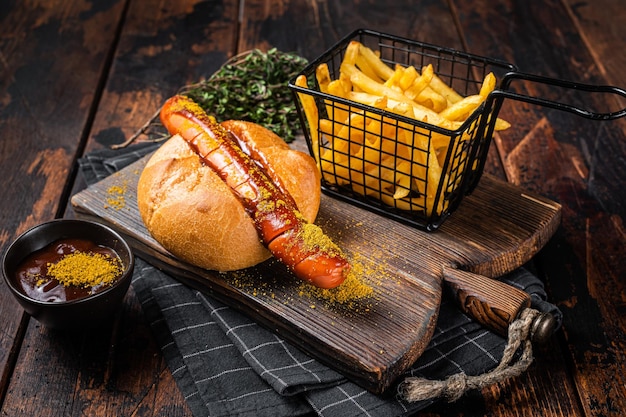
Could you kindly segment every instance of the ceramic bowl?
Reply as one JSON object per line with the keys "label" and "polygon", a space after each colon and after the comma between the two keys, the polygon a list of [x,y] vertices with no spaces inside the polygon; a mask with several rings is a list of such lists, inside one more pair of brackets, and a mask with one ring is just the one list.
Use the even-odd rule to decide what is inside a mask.
{"label": "ceramic bowl", "polygon": [[[125,240],[115,231],[109,227],[96,222],[73,219],[58,219],[40,224],[25,232],[9,245],[2,258],[2,274],[9,289],[26,312],[46,327],[57,329],[79,329],[95,327],[112,320],[121,307],[130,284],[134,267],[134,257],[131,249]],[[18,281],[16,271],[28,256],[60,239],[83,239],[113,249],[121,259],[123,271],[120,277],[111,285],[100,291],[81,298],[65,301],[41,301],[29,296]]]}

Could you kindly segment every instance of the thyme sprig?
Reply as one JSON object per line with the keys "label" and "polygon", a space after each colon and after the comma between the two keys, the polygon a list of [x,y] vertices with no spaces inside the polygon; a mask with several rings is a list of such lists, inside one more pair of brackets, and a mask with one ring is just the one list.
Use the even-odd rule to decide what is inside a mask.
{"label": "thyme sprig", "polygon": [[208,79],[187,88],[183,93],[198,103],[206,112],[215,116],[218,121],[230,119],[245,120],[257,123],[273,131],[287,142],[292,142],[300,128],[295,105],[291,92],[288,87],[288,81],[302,70],[308,63],[306,59],[293,53],[282,52],[274,48],[265,52],[255,49],[227,62]]}

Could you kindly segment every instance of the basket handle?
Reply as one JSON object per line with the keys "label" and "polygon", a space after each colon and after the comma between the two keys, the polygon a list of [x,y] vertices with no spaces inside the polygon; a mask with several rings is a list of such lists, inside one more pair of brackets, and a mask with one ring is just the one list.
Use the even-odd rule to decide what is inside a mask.
{"label": "basket handle", "polygon": [[501,88],[491,92],[490,96],[493,99],[499,99],[496,107],[500,107],[503,98],[507,98],[547,107],[576,114],[585,118],[595,120],[612,120],[626,116],[626,108],[612,112],[595,112],[572,105],[550,100],[517,93],[508,90],[511,83],[515,80],[524,80],[540,84],[555,86],[567,89],[581,90],[587,92],[614,94],[626,98],[626,90],[614,86],[585,84],[531,74],[513,71],[506,74],[502,80]]}

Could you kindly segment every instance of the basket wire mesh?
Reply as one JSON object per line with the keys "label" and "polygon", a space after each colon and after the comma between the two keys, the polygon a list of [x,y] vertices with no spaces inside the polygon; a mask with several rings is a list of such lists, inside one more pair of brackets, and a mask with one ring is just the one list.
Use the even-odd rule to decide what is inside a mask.
{"label": "basket wire mesh", "polygon": [[[322,174],[322,189],[327,194],[392,218],[430,231],[437,229],[458,206],[464,196],[475,187],[479,179],[491,139],[485,136],[489,124],[495,123],[494,106],[481,105],[461,124],[452,130],[382,109],[322,92],[316,77],[316,68],[323,63],[327,64],[331,78],[339,79],[341,66],[348,43],[355,40],[376,52],[382,61],[393,68],[396,64],[419,69],[431,64],[439,78],[463,96],[477,94],[487,73],[491,72],[499,79],[506,73],[516,69],[512,64],[372,31],[362,29],[352,33],[306,67],[302,73],[307,78],[308,88],[296,85],[295,78],[290,82],[310,152],[315,157]],[[307,96],[314,99],[318,114],[317,120],[309,124],[302,102]]]}

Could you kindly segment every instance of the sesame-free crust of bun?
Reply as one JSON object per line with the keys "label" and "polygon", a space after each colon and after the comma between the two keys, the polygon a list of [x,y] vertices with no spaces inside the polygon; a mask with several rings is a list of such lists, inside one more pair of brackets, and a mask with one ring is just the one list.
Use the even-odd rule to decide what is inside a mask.
{"label": "sesame-free crust of bun", "polygon": [[[175,135],[162,145],[148,161],[140,177],[138,185],[138,206],[143,222],[150,233],[164,248],[183,261],[206,269],[226,271],[246,268],[267,260],[271,255],[261,242],[253,222],[231,190],[212,169],[205,165],[182,137]],[[280,137],[260,126],[250,127],[247,122],[233,122],[229,125],[234,129],[241,129],[235,133],[241,138],[244,134],[249,146],[262,152],[274,172],[293,197],[305,218],[311,222],[315,220],[320,200],[319,172],[312,158],[308,155],[291,149]],[[229,123],[222,123],[228,129]]]}

